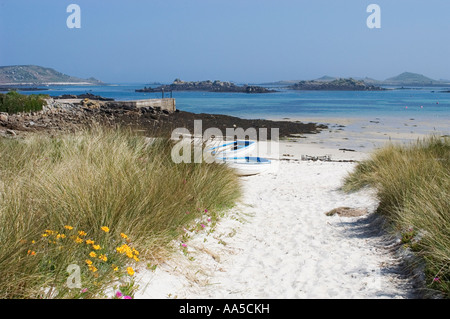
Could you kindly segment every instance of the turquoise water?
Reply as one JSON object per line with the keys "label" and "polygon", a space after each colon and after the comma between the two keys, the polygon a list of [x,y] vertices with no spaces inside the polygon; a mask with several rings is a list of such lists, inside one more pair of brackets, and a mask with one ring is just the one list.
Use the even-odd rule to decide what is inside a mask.
{"label": "turquoise water", "polygon": [[[281,92],[264,94],[224,93],[196,92],[172,92],[178,109],[196,113],[206,113],[223,114],[248,118],[300,118],[304,117],[315,118],[381,118],[404,118],[413,117],[418,119],[439,120],[448,120],[450,125],[450,93],[441,92],[450,88],[423,88],[365,92],[349,91],[295,91],[277,87]],[[103,86],[51,86],[47,91],[21,92],[27,94],[43,93],[53,95],[90,93],[120,100],[145,99],[162,97],[161,93],[137,93],[134,89],[143,88],[146,84],[123,84]],[[169,97],[168,92],[165,97]]]}

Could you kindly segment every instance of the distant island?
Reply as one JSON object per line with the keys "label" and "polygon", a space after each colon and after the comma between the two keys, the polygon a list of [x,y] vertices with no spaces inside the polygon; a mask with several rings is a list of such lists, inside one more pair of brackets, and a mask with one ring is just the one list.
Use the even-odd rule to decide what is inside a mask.
{"label": "distant island", "polygon": [[432,79],[423,75],[409,72],[405,72],[397,76],[389,78],[383,81],[383,85],[404,86],[433,86],[450,85],[450,83],[445,83],[445,82]]}
{"label": "distant island", "polygon": [[104,83],[92,77],[87,79],[83,79],[67,75],[50,68],[33,65],[16,65],[14,66],[0,66],[0,86],[13,86],[17,87],[24,86],[57,85],[102,85]]}
{"label": "distant island", "polygon": [[381,91],[386,89],[370,84],[367,84],[363,81],[350,78],[346,79],[340,79],[321,81],[314,80],[308,81],[301,81],[292,85],[287,87],[294,90],[313,90],[336,91]]}
{"label": "distant island", "polygon": [[173,91],[196,91],[219,92],[249,93],[266,93],[277,92],[273,90],[259,86],[252,85],[248,85],[238,86],[231,82],[223,82],[218,80],[214,81],[209,80],[192,82],[183,81],[179,79],[175,79],[172,84],[164,85],[159,86],[155,88],[147,87],[140,89],[134,90],[137,92],[159,92],[166,91],[164,92]]}
{"label": "distant island", "polygon": [[[367,85],[380,86],[388,86],[411,87],[445,87],[450,86],[450,80],[446,80],[442,79],[438,80],[432,79],[421,74],[409,72],[404,72],[398,75],[388,78],[384,80],[378,80],[371,78],[367,77],[361,78],[356,77],[350,78],[363,82]],[[339,78],[326,75],[321,77],[314,80],[305,81],[299,80],[283,80],[274,82],[259,84],[266,86],[292,86],[300,82],[325,82],[329,83],[341,79]]]}

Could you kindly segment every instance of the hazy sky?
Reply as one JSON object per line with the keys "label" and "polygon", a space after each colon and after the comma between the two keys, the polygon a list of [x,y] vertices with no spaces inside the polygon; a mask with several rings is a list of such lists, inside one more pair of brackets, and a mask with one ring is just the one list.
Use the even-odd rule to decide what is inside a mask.
{"label": "hazy sky", "polygon": [[[263,82],[281,80],[311,79],[326,75],[346,77],[370,77],[382,80],[405,71],[420,73],[435,79],[450,78],[450,0],[444,0],[212,0],[0,0],[0,65],[34,64],[53,68],[67,74],[84,78],[93,76],[106,82],[130,82],[171,81],[177,77],[186,80],[226,80],[240,82]],[[369,15],[366,11],[367,6],[373,3],[381,7],[381,29],[369,29],[365,23]],[[73,3],[81,7],[81,28],[69,29],[65,23],[70,14],[66,12],[67,6]]]}

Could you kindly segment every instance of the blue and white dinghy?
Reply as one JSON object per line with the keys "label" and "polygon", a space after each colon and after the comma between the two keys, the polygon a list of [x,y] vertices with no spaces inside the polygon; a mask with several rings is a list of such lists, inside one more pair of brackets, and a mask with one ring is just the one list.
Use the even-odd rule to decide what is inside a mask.
{"label": "blue and white dinghy", "polygon": [[216,146],[209,148],[208,151],[210,151],[212,156],[233,157],[246,154],[256,147],[256,142],[252,141],[242,140],[238,140],[234,141],[228,142],[223,142]]}
{"label": "blue and white dinghy", "polygon": [[220,163],[224,163],[234,169],[238,175],[244,176],[255,175],[263,172],[270,168],[271,164],[270,160],[265,158],[259,157],[245,156],[247,157],[225,157],[217,158],[216,161]]}

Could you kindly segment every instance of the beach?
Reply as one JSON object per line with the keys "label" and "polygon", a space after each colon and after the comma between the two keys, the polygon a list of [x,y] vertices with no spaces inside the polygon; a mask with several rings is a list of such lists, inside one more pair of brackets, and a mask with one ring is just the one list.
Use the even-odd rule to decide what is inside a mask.
{"label": "beach", "polygon": [[[401,249],[400,239],[387,233],[383,228],[383,220],[374,213],[378,203],[373,190],[367,189],[353,193],[345,193],[339,189],[346,175],[354,169],[358,161],[368,157],[374,147],[361,150],[342,149],[342,145],[325,144],[322,133],[294,140],[282,140],[279,145],[279,158],[269,171],[257,175],[240,178],[243,188],[243,198],[235,207],[225,212],[224,216],[214,228],[207,224],[201,232],[189,233],[190,239],[184,249],[179,242],[173,244],[180,247],[173,257],[151,270],[143,268],[137,271],[137,282],[139,289],[135,295],[136,299],[169,298],[200,299],[204,298],[237,299],[257,298],[272,299],[341,299],[414,298],[416,283],[414,277],[405,271],[403,261],[398,254]],[[326,216],[327,212],[340,207],[351,207],[366,213],[361,216],[351,217],[340,215]],[[305,155],[320,158],[327,155],[332,161],[302,160]]]}
{"label": "beach", "polygon": [[[138,299],[184,298],[189,299],[246,299],[250,298],[267,299],[337,299],[416,298],[418,289],[417,278],[406,270],[401,239],[383,229],[383,219],[375,213],[378,201],[373,190],[367,189],[348,194],[341,190],[344,178],[375,150],[389,142],[411,142],[430,134],[449,135],[446,119],[432,121],[405,117],[400,120],[392,118],[326,118],[322,117],[251,120],[222,115],[179,112],[171,114],[145,113],[135,110],[124,112],[115,111],[114,119],[107,118],[105,111],[95,110],[73,113],[53,110],[42,114],[9,116],[2,122],[8,135],[24,135],[40,131],[52,133],[83,127],[94,118],[101,122],[120,124],[145,134],[154,132],[156,126],[169,130],[176,127],[185,127],[193,133],[194,120],[202,120],[204,130],[211,127],[267,128],[280,128],[280,141],[270,141],[277,146],[268,153],[261,140],[250,154],[269,158],[272,162],[269,170],[257,175],[239,177],[242,189],[242,197],[233,208],[224,211],[217,224],[203,218],[194,230],[185,229],[187,240],[172,243],[175,253],[157,264],[142,263],[136,270],[135,281],[137,288],[134,297]],[[331,210],[349,208],[360,212],[361,216],[327,215]]]}

